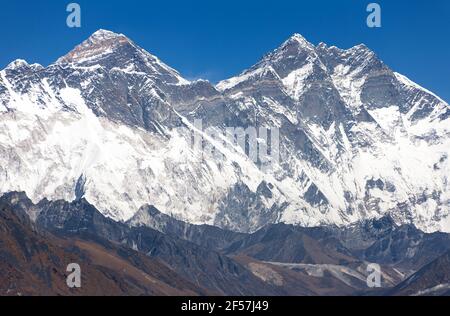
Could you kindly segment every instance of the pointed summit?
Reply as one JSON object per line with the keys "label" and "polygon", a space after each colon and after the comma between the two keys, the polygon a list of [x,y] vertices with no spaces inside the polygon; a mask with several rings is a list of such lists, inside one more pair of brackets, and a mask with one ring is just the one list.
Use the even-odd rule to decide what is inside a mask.
{"label": "pointed summit", "polygon": [[276,51],[290,50],[294,49],[298,51],[305,50],[311,51],[315,48],[313,44],[311,43],[304,37],[298,33],[295,33],[285,41]]}
{"label": "pointed summit", "polygon": [[263,62],[276,62],[285,61],[297,59],[303,59],[309,56],[315,55],[315,46],[304,38],[303,36],[297,33],[295,33],[290,37],[271,53],[266,56],[263,60]]}
{"label": "pointed summit", "polygon": [[89,61],[112,53],[125,46],[133,46],[132,41],[122,34],[118,34],[111,31],[100,29],[94,33],[87,39],[66,55],[57,60],[57,64],[70,63],[85,63]]}
{"label": "pointed summit", "polygon": [[309,47],[314,47],[314,45],[307,41],[303,36],[298,33],[294,33],[287,41],[286,40],[282,46],[283,47],[289,45],[293,45],[291,44],[297,45]]}
{"label": "pointed summit", "polygon": [[102,29],[100,29],[66,55],[58,59],[56,65],[73,65],[77,67],[101,67],[108,71],[114,70],[133,74],[145,74],[169,84],[186,84],[190,82],[180,76],[178,72],[165,64],[158,58],[137,45],[125,35]]}
{"label": "pointed summit", "polygon": [[[263,59],[237,77],[222,81],[216,87],[221,91],[233,89],[238,83],[241,84],[244,82],[260,80],[281,80],[282,84],[289,85],[288,90],[300,90],[304,79],[300,80],[299,77],[307,77],[317,68],[323,68],[316,53],[314,45],[309,42],[300,34],[295,33],[285,41],[277,48],[270,53],[264,56]],[[296,94],[294,91],[292,94]]]}
{"label": "pointed summit", "polygon": [[95,32],[90,36],[89,40],[93,42],[98,42],[106,40],[117,39],[125,36],[122,34],[115,33],[111,31],[102,29],[99,29],[99,30]]}
{"label": "pointed summit", "polygon": [[29,65],[26,60],[20,59],[18,59],[7,65],[8,66],[4,69],[12,70],[21,69],[19,68],[29,67]]}
{"label": "pointed summit", "polygon": [[314,45],[307,41],[302,35],[295,33],[289,39],[284,42],[275,50],[267,55],[258,63],[248,71],[254,71],[265,67],[269,67],[275,71],[280,78],[285,78],[294,71],[299,69],[308,64],[315,63],[319,63],[317,54]]}
{"label": "pointed summit", "polygon": [[305,40],[305,39],[302,35],[298,33],[294,33],[290,38],[290,39],[295,40]]}

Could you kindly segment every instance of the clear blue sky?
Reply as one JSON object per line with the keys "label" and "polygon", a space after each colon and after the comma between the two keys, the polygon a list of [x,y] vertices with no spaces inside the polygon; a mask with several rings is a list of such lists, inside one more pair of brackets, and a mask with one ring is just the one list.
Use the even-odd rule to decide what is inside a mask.
{"label": "clear blue sky", "polygon": [[[102,28],[123,33],[190,79],[203,77],[214,82],[235,75],[255,63],[265,54],[275,48],[293,33],[299,33],[315,44],[322,42],[344,48],[363,43],[370,47],[392,68],[450,101],[450,0],[316,0],[312,1],[294,0],[239,0],[216,1],[212,0],[157,1],[147,0],[77,0],[82,9],[82,29],[71,29],[66,26],[66,7],[68,3],[77,1],[53,0],[5,0],[0,2],[0,69],[16,58],[47,65],[66,53],[96,30]],[[366,5],[371,2],[378,2],[382,7],[382,29],[371,29],[366,26]]]}

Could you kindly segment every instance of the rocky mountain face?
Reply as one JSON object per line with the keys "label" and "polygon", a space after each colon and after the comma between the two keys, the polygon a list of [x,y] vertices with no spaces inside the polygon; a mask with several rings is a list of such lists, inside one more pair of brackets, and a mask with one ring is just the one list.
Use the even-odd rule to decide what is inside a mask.
{"label": "rocky mountain face", "polygon": [[[448,191],[446,174],[436,175],[440,167],[434,168],[434,164],[445,163],[448,152],[443,145],[448,141],[448,104],[431,94],[423,95],[427,92],[400,75],[393,72],[366,47],[362,45],[344,51],[321,43],[316,48],[299,35],[295,35],[278,49],[238,77],[219,83],[218,88],[231,98],[235,98],[239,104],[246,104],[251,117],[271,121],[262,123],[253,121],[252,124],[270,124],[280,126],[281,144],[285,148],[280,164],[283,171],[275,175],[281,182],[294,179],[294,187],[302,186],[303,190],[298,195],[319,213],[299,212],[300,207],[283,210],[281,221],[312,226],[325,222],[343,224],[390,213],[397,223],[412,223],[426,231],[445,230],[449,202],[447,198],[441,199]],[[429,159],[433,154],[427,150],[436,151],[435,163],[426,163],[422,155],[427,151]],[[436,205],[435,210],[430,213],[429,203]],[[263,89],[269,86],[268,82],[272,83],[270,93]],[[435,186],[438,181],[440,189],[424,189]],[[273,113],[274,109],[281,114],[279,118]],[[424,139],[432,140],[429,144],[422,143]],[[441,193],[432,198],[432,191]],[[260,118],[255,113],[264,113]]]}
{"label": "rocky mountain face", "polygon": [[[137,214],[144,205],[153,205],[165,215],[192,224],[205,224],[244,233],[254,232],[268,224],[284,223],[310,227],[324,225],[344,226],[370,218],[380,218],[388,214],[397,225],[409,224],[427,232],[450,232],[449,143],[449,105],[438,97],[387,67],[370,49],[363,45],[344,50],[322,44],[315,46],[296,34],[243,74],[215,85],[203,80],[191,82],[123,35],[101,30],[47,68],[17,60],[0,72],[0,192],[25,191],[35,204],[44,199],[72,201],[84,198],[103,214],[116,221],[138,220]],[[230,127],[268,128],[270,137],[258,136],[259,155],[266,146],[273,155],[278,153],[273,137],[279,132],[279,159],[260,157],[255,161],[238,144],[213,135],[227,135]],[[193,134],[199,136],[201,144],[215,150],[197,150],[192,141]],[[249,142],[244,141],[244,147],[249,150]]]}
{"label": "rocky mountain face", "polygon": [[[253,232],[268,224],[281,222],[306,226],[330,224],[345,225],[389,214],[397,224],[411,224],[427,232],[450,231],[448,183],[449,107],[443,100],[391,70],[371,51],[363,45],[344,50],[322,44],[314,46],[299,35],[295,35],[244,73],[214,86],[206,81],[191,82],[122,35],[100,30],[48,68],[16,60],[0,73],[0,192],[26,191],[35,203],[45,198],[72,201],[83,197],[113,220],[130,220],[144,204],[154,205],[166,215],[195,224],[207,224],[242,232]],[[236,143],[223,147],[224,139],[209,137],[212,131],[224,134],[230,127],[279,129],[280,159],[271,161],[269,168],[261,161],[254,162]],[[197,150],[192,146],[192,132],[217,151]],[[201,119],[201,130],[195,123]]]}
{"label": "rocky mountain face", "polygon": [[[188,282],[198,285],[198,291],[193,294],[207,295],[275,295],[280,294],[279,289],[265,283],[254,275],[240,263],[213,249],[200,246],[192,242],[181,238],[174,233],[170,234],[164,234],[147,227],[134,227],[113,221],[102,214],[84,199],[70,203],[61,200],[52,202],[43,200],[37,204],[33,204],[24,193],[13,192],[1,197],[0,203],[10,209],[19,210],[24,218],[29,218],[29,214],[37,214],[35,221],[30,222],[38,232],[45,233],[72,241],[80,240],[94,247],[103,247],[106,255],[108,251],[113,252],[116,247],[127,249],[127,253],[122,252],[130,262],[135,262],[133,253],[142,254],[168,267]],[[125,290],[121,295],[133,295],[134,292]],[[85,263],[87,259],[79,258],[74,262]],[[152,294],[141,291],[139,295],[148,295]],[[166,295],[177,295],[171,292]],[[175,276],[172,282],[177,282]],[[13,238],[20,238],[14,234]]]}
{"label": "rocky mountain face", "polygon": [[[112,243],[104,239],[101,243],[77,238],[71,239],[63,238],[42,230],[29,219],[28,215],[19,208],[11,208],[12,205],[1,200],[0,205],[0,252],[1,256],[0,265],[1,272],[0,281],[0,296],[6,296],[90,295],[208,295],[208,291],[188,281],[159,260],[150,258],[129,248]],[[70,289],[65,283],[68,277],[67,266],[72,263],[76,263],[82,266],[81,275],[81,288]]]}
{"label": "rocky mountain face", "polygon": [[[109,295],[278,295],[407,295],[436,288],[435,295],[442,293],[445,272],[449,266],[443,258],[449,250],[449,235],[442,233],[427,234],[404,226],[398,226],[389,218],[359,222],[344,230],[335,226],[308,228],[283,224],[270,225],[252,234],[237,233],[206,225],[194,225],[174,219],[149,206],[141,208],[138,222],[118,223],[103,215],[84,199],[72,202],[43,200],[35,204],[23,193],[12,192],[0,197],[1,271],[8,271],[0,289],[2,295]],[[82,290],[71,290],[65,287],[66,265],[73,262],[79,263],[84,273]],[[372,263],[379,263],[382,275],[382,288],[371,289],[367,285],[367,266]]]}
{"label": "rocky mountain face", "polygon": [[408,295],[417,296],[450,296],[450,253],[448,252],[425,266],[417,272],[401,283],[388,293],[391,295],[397,295],[404,296]]}

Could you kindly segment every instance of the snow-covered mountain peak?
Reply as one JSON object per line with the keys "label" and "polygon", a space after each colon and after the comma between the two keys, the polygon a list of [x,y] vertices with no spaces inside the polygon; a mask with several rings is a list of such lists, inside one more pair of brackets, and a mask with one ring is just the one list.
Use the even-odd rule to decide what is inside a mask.
{"label": "snow-covered mountain peak", "polygon": [[374,51],[373,51],[364,44],[359,44],[347,49],[343,49],[336,46],[329,46],[325,43],[321,43],[316,47],[316,51],[319,55],[324,63],[328,65],[351,64],[356,64],[381,63],[380,59],[377,56]]}
{"label": "snow-covered mountain peak", "polygon": [[267,81],[279,80],[281,85],[285,86],[289,94],[296,98],[299,96],[298,92],[303,86],[304,80],[314,72],[323,72],[325,68],[320,59],[313,44],[309,42],[301,35],[296,33],[283,43],[277,48],[252,67],[237,77],[220,82],[217,86],[218,89],[223,91],[232,89],[237,85],[242,83],[269,82]]}
{"label": "snow-covered mountain peak", "polygon": [[29,70],[34,71],[41,70],[45,68],[41,65],[37,63],[30,64],[26,61],[22,59],[17,59],[6,66],[4,70],[7,71],[19,72],[24,70],[27,71]]}
{"label": "snow-covered mountain peak", "polygon": [[5,70],[16,70],[22,68],[29,67],[29,66],[28,62],[22,59],[19,59],[15,60],[6,66]]}
{"label": "snow-covered mountain peak", "polygon": [[164,84],[186,84],[190,81],[184,80],[178,72],[165,64],[158,58],[137,45],[134,42],[124,35],[105,30],[100,30],[96,32],[66,55],[58,59],[55,65],[65,67],[72,67],[76,72],[78,68],[97,70],[101,68],[108,72],[121,72],[127,75],[137,75],[142,77],[153,78],[157,79]]}
{"label": "snow-covered mountain peak", "polygon": [[108,30],[100,29],[99,30],[95,32],[90,36],[89,40],[92,42],[99,42],[107,40],[116,39],[126,37],[125,35],[113,32]]}
{"label": "snow-covered mountain peak", "polygon": [[[391,214],[397,223],[411,223],[426,231],[450,231],[449,130],[450,108],[441,99],[388,68],[364,44],[345,50],[323,44],[315,46],[296,33],[249,70],[214,87],[206,81],[187,82],[174,70],[121,34],[100,30],[55,64],[37,72],[25,62],[18,61],[0,74],[0,192],[25,191],[35,201],[45,198],[69,200],[83,196],[106,215],[118,220],[127,220],[144,204],[154,205],[163,213],[196,224],[210,224],[239,231],[253,231],[269,223],[282,222],[311,226],[326,224],[346,225],[364,219]],[[219,135],[228,135],[228,127],[276,127],[279,131],[280,161],[264,171],[238,147],[210,136],[209,128],[217,130]],[[212,143],[223,155],[217,156],[208,149],[199,153],[192,149],[192,132],[200,134],[206,146]],[[202,128],[191,123],[198,119],[203,122]]]}
{"label": "snow-covered mountain peak", "polygon": [[371,52],[373,51],[364,44],[362,43],[357,45],[356,45],[348,50],[355,51],[362,51]]}
{"label": "snow-covered mountain peak", "polygon": [[314,45],[307,41],[304,37],[297,33],[295,33],[278,47],[270,53],[266,55],[257,63],[249,69],[245,71],[239,76],[220,82],[216,87],[220,90],[227,90],[233,88],[238,83],[251,79],[252,81],[259,77],[265,80],[267,74],[273,74],[275,77],[284,78],[292,72],[300,68],[310,61],[316,60],[318,59]]}
{"label": "snow-covered mountain peak", "polygon": [[311,43],[307,41],[304,37],[297,33],[296,33],[287,40],[279,47],[265,57],[261,62],[269,62],[274,63],[287,62],[291,60],[302,58],[306,58],[309,56],[316,56],[315,51],[315,46]]}
{"label": "snow-covered mountain peak", "polygon": [[294,45],[305,46],[310,47],[314,45],[307,41],[305,37],[298,33],[294,33],[289,39],[285,41],[281,47],[289,46],[290,45]]}
{"label": "snow-covered mountain peak", "polygon": [[96,63],[100,58],[117,52],[119,48],[126,46],[133,46],[132,42],[125,36],[121,34],[117,34],[110,31],[100,30],[93,34],[87,39],[66,55],[57,60],[57,64],[67,64],[75,63],[77,64]]}

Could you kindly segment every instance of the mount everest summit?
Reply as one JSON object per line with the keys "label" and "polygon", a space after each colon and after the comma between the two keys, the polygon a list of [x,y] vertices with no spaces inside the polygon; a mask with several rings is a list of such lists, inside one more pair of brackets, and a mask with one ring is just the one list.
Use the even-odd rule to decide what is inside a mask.
{"label": "mount everest summit", "polygon": [[[0,192],[23,191],[36,203],[44,199],[74,201],[84,198],[105,215],[117,221],[128,221],[138,226],[149,221],[145,207],[152,205],[164,214],[192,224],[208,224],[239,232],[253,232],[269,224],[284,223],[308,227],[327,225],[344,226],[364,220],[388,215],[398,224],[411,224],[426,232],[450,232],[450,106],[442,99],[389,68],[364,44],[345,50],[321,44],[314,46],[297,33],[242,74],[214,85],[204,80],[191,82],[123,35],[101,30],[48,67],[17,60],[0,72]],[[239,146],[222,146],[222,140],[211,138],[205,130],[211,129],[224,132],[230,127],[279,129],[280,159],[264,169],[247,156]],[[214,146],[222,155],[193,150],[191,132],[201,135],[204,142]],[[202,129],[193,123],[202,120]]]}

